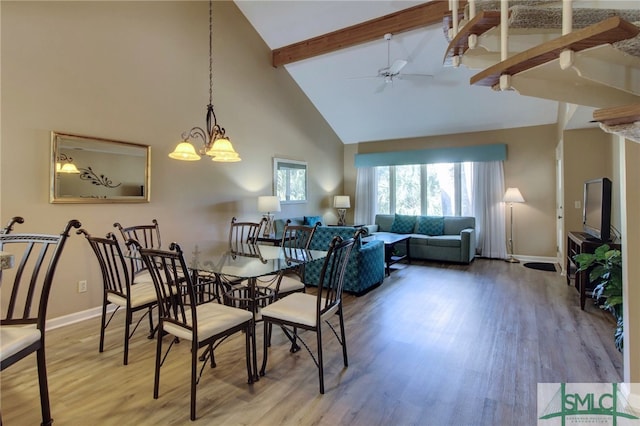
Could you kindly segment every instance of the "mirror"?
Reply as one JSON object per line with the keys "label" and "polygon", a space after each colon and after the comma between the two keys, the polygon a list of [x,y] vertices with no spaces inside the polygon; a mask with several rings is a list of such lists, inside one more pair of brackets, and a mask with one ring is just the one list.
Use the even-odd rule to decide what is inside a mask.
{"label": "mirror", "polygon": [[150,147],[145,145],[91,137],[51,132],[51,141],[50,203],[135,203],[150,202]]}
{"label": "mirror", "polygon": [[307,162],[274,158],[274,193],[279,199],[281,204],[286,204],[303,203],[307,201]]}

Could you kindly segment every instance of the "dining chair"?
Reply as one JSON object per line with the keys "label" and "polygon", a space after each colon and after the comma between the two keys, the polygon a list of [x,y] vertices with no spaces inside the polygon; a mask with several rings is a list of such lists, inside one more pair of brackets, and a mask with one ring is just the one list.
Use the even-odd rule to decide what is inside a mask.
{"label": "dining chair", "polygon": [[[151,224],[134,225],[126,227],[117,222],[112,225],[119,230],[125,244],[131,240],[136,241],[141,247],[159,249],[161,248],[161,239],[158,221],[154,218]],[[135,284],[139,282],[150,282],[150,278],[144,264],[139,256],[136,256],[130,252],[130,272],[132,275],[132,283]],[[136,246],[131,245],[127,245],[127,250],[135,250]]]}
{"label": "dining chair", "polygon": [[[16,270],[5,270],[4,281],[8,277],[12,278],[11,289],[7,300],[3,300],[0,321],[0,372],[4,370],[32,353],[36,353],[40,398],[42,425],[52,424],[48,386],[45,351],[46,317],[48,301],[56,270],[71,228],[79,228],[82,224],[74,219],[68,222],[60,235],[54,235],[23,233],[0,234],[0,250],[8,251],[16,255]],[[3,389],[3,392],[10,392],[10,389]]]}
{"label": "dining chair", "polygon": [[[156,292],[150,275],[147,282],[142,282],[132,285],[128,263],[114,234],[110,233],[103,237],[93,237],[85,229],[80,229],[75,233],[84,235],[96,257],[101,271],[103,286],[103,295],[100,331],[99,351],[101,354],[104,350],[105,331],[120,308],[124,308],[125,314],[124,347],[123,364],[128,365],[129,342],[143,319],[148,316],[149,322],[149,339],[153,339],[155,331],[152,314],[152,310],[157,304]],[[146,311],[138,320],[132,330],[133,314],[142,310]],[[110,304],[116,306],[107,320],[107,309]]]}
{"label": "dining chair", "polygon": [[[338,235],[331,240],[321,273],[316,295],[307,293],[295,292],[272,303],[262,309],[262,318],[264,322],[264,337],[263,342],[264,348],[263,361],[260,375],[264,376],[267,364],[268,352],[272,329],[271,325],[278,325],[289,332],[284,334],[295,344],[295,339],[300,340],[313,359],[318,369],[320,394],[324,394],[324,381],[322,339],[323,322],[327,324],[333,332],[342,348],[344,366],[348,367],[347,347],[343,313],[342,294],[346,267],[355,239],[351,238],[344,240]],[[316,333],[317,345],[317,359],[306,343],[297,333],[298,329],[311,331]],[[336,314],[339,320],[340,336],[336,331],[330,320]]]}
{"label": "dining chair", "polygon": [[[260,253],[254,245],[257,244],[262,228],[266,225],[267,219],[263,218],[258,222],[253,222],[247,221],[239,222],[236,217],[233,217],[230,224],[228,241],[229,245],[229,250],[231,254],[246,255],[251,255],[253,251]],[[211,277],[210,282],[215,284],[216,287],[214,291],[218,300],[222,303],[222,295],[229,292],[238,287],[247,287],[248,283],[246,280],[241,280],[221,274],[217,274],[213,277]]]}
{"label": "dining chair", "polygon": [[257,243],[261,231],[267,222],[267,218],[263,218],[258,222],[252,222],[246,221],[242,222],[238,222],[236,217],[232,217],[229,233],[229,241],[230,247],[236,247],[241,244],[253,244]]}
{"label": "dining chair", "polygon": [[[316,223],[314,226],[300,225],[285,225],[281,242],[281,246],[286,253],[296,250],[308,250],[312,239],[315,232],[320,223]],[[303,281],[304,275],[304,264],[302,263],[292,268],[288,269],[283,272],[278,285],[276,293],[276,299],[281,298],[294,292],[305,292],[306,287]]]}
{"label": "dining chair", "polygon": [[[177,339],[191,341],[191,379],[190,420],[196,420],[196,387],[208,362],[214,367],[213,352],[225,339],[239,332],[244,332],[245,340],[245,352],[248,383],[253,383],[250,352],[255,346],[255,337],[252,331],[252,316],[250,312],[214,302],[199,304],[193,280],[187,268],[182,250],[178,244],[172,242],[168,251],[140,248],[139,250],[152,278],[159,303],[159,318],[153,396],[156,400],[159,395],[160,371],[167,358],[169,352]],[[172,339],[164,354],[162,346],[165,335],[170,335]],[[200,357],[197,352],[202,348],[206,348]],[[202,361],[202,366],[197,373],[199,359]]]}
{"label": "dining chair", "polygon": [[20,224],[24,223],[24,219],[22,217],[18,216],[13,216],[8,222],[6,226],[0,229],[0,235],[8,234],[12,232],[13,231],[13,227],[16,223]]}

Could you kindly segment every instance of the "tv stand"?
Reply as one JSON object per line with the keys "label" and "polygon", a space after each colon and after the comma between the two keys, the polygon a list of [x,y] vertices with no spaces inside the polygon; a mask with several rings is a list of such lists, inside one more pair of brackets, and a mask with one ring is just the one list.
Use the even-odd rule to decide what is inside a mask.
{"label": "tv stand", "polygon": [[620,249],[620,244],[616,244],[595,238],[588,234],[583,232],[568,232],[566,264],[566,269],[567,285],[571,285],[571,280],[574,280],[574,284],[580,295],[580,306],[583,311],[585,304],[587,293],[590,297],[593,292],[593,286],[589,283],[588,271],[577,272],[578,266],[573,259],[575,255],[583,253],[594,253],[597,248],[604,244],[609,245],[611,249]]}

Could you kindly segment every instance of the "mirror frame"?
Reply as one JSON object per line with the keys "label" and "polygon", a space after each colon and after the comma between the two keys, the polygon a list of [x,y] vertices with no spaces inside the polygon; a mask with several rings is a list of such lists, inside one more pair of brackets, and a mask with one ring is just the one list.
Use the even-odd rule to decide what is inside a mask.
{"label": "mirror frame", "polygon": [[[101,138],[51,131],[50,194],[50,204],[85,204],[108,203],[150,203],[150,177],[151,147],[147,145]],[[71,149],[76,149],[80,151],[90,151],[110,155],[115,154],[125,156],[129,153],[135,153],[135,156],[145,156],[144,169],[136,172],[136,176],[144,174],[144,180],[142,188],[143,195],[87,196],[79,194],[73,194],[63,197],[58,195],[60,190],[59,175],[57,164],[65,142],[72,145]],[[85,164],[86,168],[81,168],[80,179],[88,181],[93,185],[114,188],[120,186],[111,180],[113,176],[109,177],[94,171],[90,166]],[[101,166],[99,158],[93,168]],[[94,150],[90,149],[93,143]],[[72,162],[74,160],[70,159],[66,161]]]}
{"label": "mirror frame", "polygon": [[[307,162],[278,158],[273,157],[273,194],[279,198],[281,204],[293,204],[306,203],[308,199],[308,177]],[[282,165],[286,165],[288,164],[292,165],[296,168],[304,170],[304,198],[302,199],[293,200],[287,199],[290,194],[282,193],[278,193],[277,183],[278,179],[278,171]]]}

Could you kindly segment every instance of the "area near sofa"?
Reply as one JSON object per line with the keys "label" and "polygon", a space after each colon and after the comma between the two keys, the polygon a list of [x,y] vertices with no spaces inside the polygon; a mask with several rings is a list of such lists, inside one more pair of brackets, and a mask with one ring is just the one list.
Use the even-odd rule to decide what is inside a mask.
{"label": "area near sofa", "polygon": [[[382,241],[364,244],[358,237],[347,266],[344,291],[357,295],[362,295],[381,284],[385,275],[384,246]],[[313,250],[325,250],[334,236],[338,235],[344,239],[353,237],[358,228],[350,226],[318,226],[312,238],[309,248]],[[284,226],[288,223],[292,225],[313,225],[322,218],[318,216],[308,216],[285,219],[278,219],[274,221],[275,237],[281,237]],[[304,279],[305,285],[317,286],[323,262],[314,261],[305,265]]]}
{"label": "area near sofa", "polygon": [[[367,226],[369,234],[394,234],[410,235],[409,246],[410,258],[418,259],[455,262],[469,264],[475,257],[476,244],[475,229],[475,218],[464,216],[425,216],[377,214],[375,218],[375,224]],[[396,249],[399,255],[406,255],[404,244],[397,244]]]}

